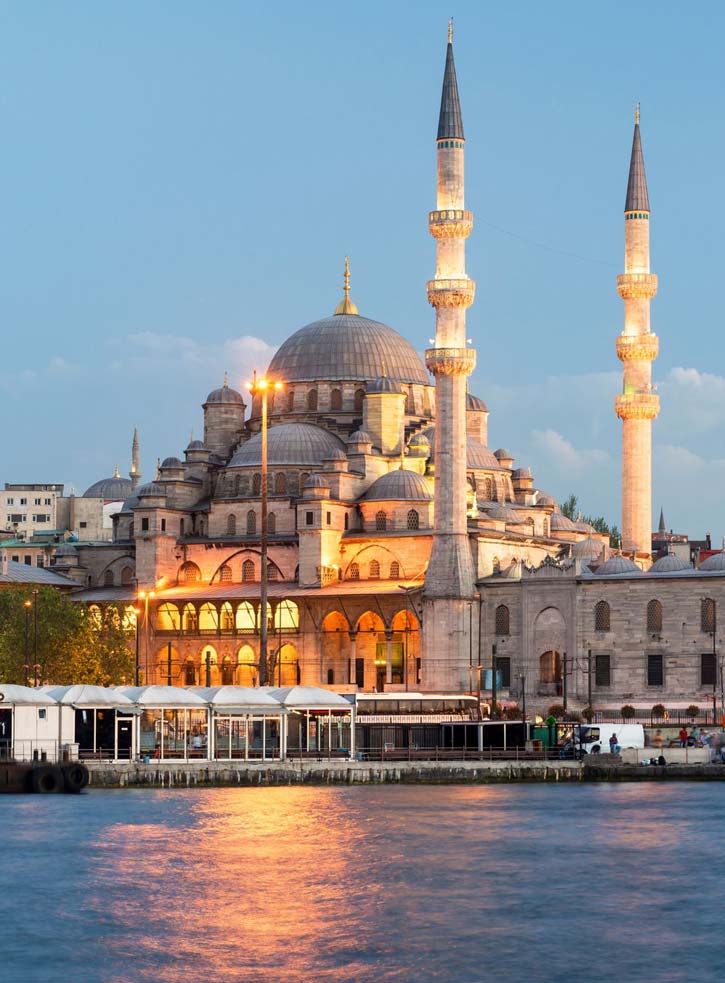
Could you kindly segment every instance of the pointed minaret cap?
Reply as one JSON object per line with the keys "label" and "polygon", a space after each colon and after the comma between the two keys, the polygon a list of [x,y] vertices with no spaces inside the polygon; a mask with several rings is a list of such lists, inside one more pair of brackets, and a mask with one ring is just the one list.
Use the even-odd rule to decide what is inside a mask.
{"label": "pointed minaret cap", "polygon": [[640,114],[638,102],[635,111],[635,123],[625,206],[625,212],[636,211],[650,211],[645,169],[642,148],[639,122]]}
{"label": "pointed minaret cap", "polygon": [[663,513],[663,509],[661,508],[659,521],[658,532],[661,536],[666,535],[667,529],[665,522]]}
{"label": "pointed minaret cap", "polygon": [[342,300],[337,306],[334,313],[336,315],[342,315],[346,314],[357,315],[359,314],[358,308],[350,298],[349,294],[350,290],[349,258],[345,256],[344,279],[344,295]]}
{"label": "pointed minaret cap", "polygon": [[448,29],[448,41],[437,136],[437,140],[452,139],[464,140],[464,134],[460,104],[453,52],[453,23],[451,18]]}

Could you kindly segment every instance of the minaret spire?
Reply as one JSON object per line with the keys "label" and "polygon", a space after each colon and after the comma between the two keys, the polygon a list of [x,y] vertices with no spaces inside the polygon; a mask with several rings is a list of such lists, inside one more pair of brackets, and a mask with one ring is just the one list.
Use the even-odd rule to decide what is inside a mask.
{"label": "minaret spire", "polygon": [[466,501],[466,381],[475,366],[475,351],[467,347],[466,310],[474,300],[475,282],[466,275],[465,242],[472,229],[473,214],[464,207],[464,134],[453,55],[452,28],[450,24],[437,137],[437,209],[429,214],[429,229],[436,241],[436,275],[427,285],[428,299],[436,313],[435,347],[426,350],[426,364],[436,382],[435,468],[435,514],[433,543],[424,585],[424,685],[428,689],[457,690],[466,687],[470,641],[469,606],[474,593],[475,574],[467,528]]}
{"label": "minaret spire", "polygon": [[139,447],[138,428],[134,427],[132,443],[132,457],[131,468],[129,475],[132,482],[132,488],[136,489],[141,477],[139,460],[140,461]]}
{"label": "minaret spire", "polygon": [[622,543],[624,550],[647,557],[651,555],[652,514],[651,493],[651,426],[659,411],[659,398],[653,391],[651,380],[652,363],[658,353],[659,340],[650,327],[650,304],[657,291],[658,277],[650,271],[650,210],[639,123],[639,106],[637,104],[624,215],[625,223],[625,272],[617,278],[618,291],[624,302],[624,331],[617,339],[616,352],[623,365],[623,391],[615,400],[615,412],[622,421]]}
{"label": "minaret spire", "polygon": [[344,266],[344,297],[335,310],[335,315],[351,314],[356,315],[360,312],[350,297],[350,281],[349,258],[345,255]]}
{"label": "minaret spire", "polygon": [[659,522],[658,531],[660,538],[666,535],[667,529],[662,508],[661,507]]}

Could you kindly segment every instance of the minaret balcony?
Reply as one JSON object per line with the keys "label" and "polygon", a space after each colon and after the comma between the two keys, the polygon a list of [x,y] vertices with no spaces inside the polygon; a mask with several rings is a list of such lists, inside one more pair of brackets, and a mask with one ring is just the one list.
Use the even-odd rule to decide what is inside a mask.
{"label": "minaret balcony", "polygon": [[466,348],[433,348],[426,350],[425,355],[426,366],[433,375],[470,375],[476,367],[476,350]]}
{"label": "minaret balcony", "polygon": [[475,281],[467,278],[459,279],[437,279],[428,281],[427,286],[428,301],[433,307],[456,308],[467,308],[472,304],[475,296]]}
{"label": "minaret balcony", "polygon": [[431,235],[437,239],[466,238],[471,234],[473,223],[473,213],[470,211],[454,209],[446,209],[429,212],[429,228]]}
{"label": "minaret balcony", "polygon": [[658,278],[656,274],[648,273],[626,273],[617,276],[617,287],[619,295],[623,299],[651,299],[657,294]]}
{"label": "minaret balcony", "polygon": [[656,359],[658,354],[659,342],[658,336],[652,333],[639,335],[619,335],[616,340],[616,352],[619,359],[624,362],[632,360],[643,361],[652,361]]}
{"label": "minaret balcony", "polygon": [[615,413],[622,420],[630,419],[649,420],[655,419],[659,412],[659,396],[649,391],[634,391],[628,393],[618,394],[615,398]]}

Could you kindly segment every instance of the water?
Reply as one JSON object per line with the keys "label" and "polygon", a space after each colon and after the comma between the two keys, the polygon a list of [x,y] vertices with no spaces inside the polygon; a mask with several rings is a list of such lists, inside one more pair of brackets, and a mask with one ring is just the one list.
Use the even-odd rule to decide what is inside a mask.
{"label": "water", "polygon": [[565,978],[605,983],[723,980],[725,908],[724,784],[642,784],[228,789],[184,791],[95,791],[82,796],[0,796],[0,924],[2,928],[0,979],[4,983],[218,981],[327,981],[446,983],[498,980],[547,982]]}

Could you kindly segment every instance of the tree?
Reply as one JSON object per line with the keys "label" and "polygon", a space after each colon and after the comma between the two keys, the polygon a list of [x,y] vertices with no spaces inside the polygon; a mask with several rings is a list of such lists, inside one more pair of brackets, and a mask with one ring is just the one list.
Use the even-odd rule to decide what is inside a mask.
{"label": "tree", "polygon": [[[612,548],[620,548],[621,544],[621,535],[616,525],[612,524],[611,526],[603,516],[595,516],[588,515],[583,517],[583,521],[590,524],[597,533],[604,534],[608,534],[610,538],[609,543]],[[573,521],[575,520],[578,514],[577,510],[578,502],[577,496],[571,493],[561,506],[561,511],[563,515]]]}
{"label": "tree", "polygon": [[84,605],[72,602],[68,597],[49,587],[38,587],[36,592],[27,587],[13,586],[0,590],[0,680],[12,683],[50,683],[58,685],[85,683],[105,685],[132,681],[134,660],[130,645],[134,625],[124,621],[123,613],[117,608],[108,608],[100,624]]}
{"label": "tree", "polygon": [[567,518],[573,521],[577,513],[578,499],[576,495],[570,494],[561,506],[561,513]]}

